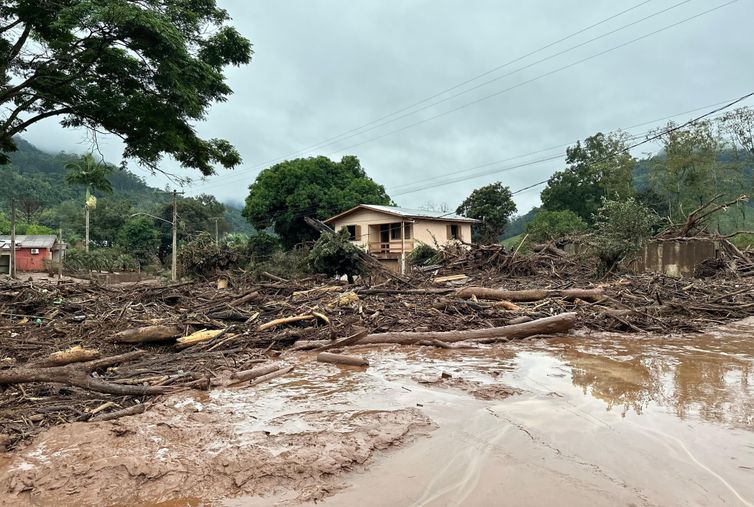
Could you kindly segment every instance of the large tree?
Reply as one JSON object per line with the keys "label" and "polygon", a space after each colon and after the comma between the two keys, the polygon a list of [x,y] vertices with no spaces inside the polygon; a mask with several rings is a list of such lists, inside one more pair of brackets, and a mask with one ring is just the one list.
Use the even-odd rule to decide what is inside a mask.
{"label": "large tree", "polygon": [[457,209],[457,213],[471,218],[478,219],[481,223],[472,227],[473,240],[484,243],[497,243],[512,215],[516,212],[517,208],[512,198],[512,194],[508,186],[503,186],[500,181],[474,190]]}
{"label": "large tree", "polygon": [[305,224],[304,217],[311,216],[324,219],[360,204],[373,204],[388,205],[392,203],[384,188],[367,176],[356,156],[344,156],[339,163],[321,156],[314,158],[298,159],[282,162],[262,171],[250,187],[243,214],[256,229],[273,227],[285,247],[290,248],[303,241],[316,239],[318,233]]}
{"label": "large tree", "polygon": [[[177,213],[178,217],[177,238],[180,243],[196,236],[200,233],[208,233],[214,236],[216,219],[218,223],[218,229],[220,233],[225,233],[230,229],[224,219],[225,206],[213,196],[206,194],[200,194],[199,196],[179,199],[177,203]],[[171,201],[161,206],[158,214],[161,220],[155,220],[155,226],[160,229],[160,247],[158,253],[161,262],[165,262],[167,254],[172,251],[172,229],[171,225],[173,214],[173,205]]]}
{"label": "large tree", "polygon": [[89,251],[90,231],[89,225],[90,221],[90,211],[96,208],[96,198],[92,194],[93,191],[99,191],[107,193],[112,193],[113,189],[108,177],[112,172],[112,167],[103,162],[97,161],[91,152],[82,156],[78,162],[72,162],[66,165],[65,181],[71,184],[84,186],[86,193],[86,197],[84,205],[85,213],[85,248],[87,252]]}
{"label": "large tree", "polygon": [[541,193],[543,209],[550,211],[571,210],[586,221],[591,222],[594,215],[601,205],[603,196],[613,199],[624,199],[634,195],[632,176],[636,161],[629,153],[626,135],[619,133],[606,134],[599,133],[585,139],[583,144],[579,142],[566,150],[566,162],[568,166],[565,170],[556,172],[549,180],[547,186]]}
{"label": "large tree", "polygon": [[16,149],[13,137],[45,118],[58,117],[64,127],[85,127],[114,134],[125,141],[124,158],[133,158],[155,170],[163,154],[169,154],[185,167],[198,169],[205,175],[212,174],[214,164],[232,168],[240,162],[240,155],[227,141],[220,139],[202,139],[196,133],[194,124],[205,117],[209,104],[225,100],[232,93],[223,76],[223,67],[248,63],[252,55],[251,43],[226,23],[230,16],[213,0],[4,0],[0,5],[0,119],[0,163],[7,163],[7,153]]}

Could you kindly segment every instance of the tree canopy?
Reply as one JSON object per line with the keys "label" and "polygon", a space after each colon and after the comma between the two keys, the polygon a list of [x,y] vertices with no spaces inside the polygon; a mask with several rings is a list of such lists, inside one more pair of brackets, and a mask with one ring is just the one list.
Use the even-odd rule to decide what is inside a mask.
{"label": "tree canopy", "polygon": [[543,208],[550,211],[571,210],[584,220],[591,222],[593,216],[599,208],[603,197],[622,199],[634,196],[633,181],[633,170],[637,161],[628,153],[626,135],[619,133],[604,134],[598,133],[593,136],[586,138],[583,144],[579,142],[574,146],[568,148],[566,152],[566,162],[568,166],[565,170],[556,172],[549,180],[546,187],[541,194]]}
{"label": "tree canopy", "polygon": [[0,163],[8,163],[7,153],[16,150],[15,136],[45,118],[58,117],[63,127],[82,127],[109,132],[121,138],[125,145],[124,158],[133,158],[154,170],[164,154],[169,154],[185,167],[197,169],[205,175],[213,174],[216,164],[229,168],[240,164],[240,154],[224,139],[203,139],[197,135],[194,123],[204,118],[211,103],[225,100],[232,93],[223,76],[224,66],[249,63],[252,53],[251,43],[226,23],[230,18],[224,9],[218,8],[214,0],[148,0],[137,2],[125,0],[68,0],[64,1],[8,0],[0,3],[0,102],[4,107],[0,117]]}
{"label": "tree canopy", "polygon": [[498,182],[476,189],[469,195],[457,209],[456,213],[482,221],[481,223],[472,227],[474,240],[486,243],[494,243],[498,241],[510,219],[511,215],[518,209],[512,199],[510,188]]}
{"label": "tree canopy", "polygon": [[383,187],[368,177],[356,156],[344,156],[339,163],[321,156],[313,158],[298,159],[282,162],[262,171],[250,187],[243,214],[255,228],[262,230],[273,227],[287,249],[303,241],[317,239],[318,233],[305,224],[304,217],[311,216],[324,219],[360,204],[371,204],[388,205],[393,204]]}

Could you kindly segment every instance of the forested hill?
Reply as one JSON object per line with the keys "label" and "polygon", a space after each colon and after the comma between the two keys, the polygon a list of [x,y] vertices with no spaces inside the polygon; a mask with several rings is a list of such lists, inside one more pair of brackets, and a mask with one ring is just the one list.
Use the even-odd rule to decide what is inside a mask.
{"label": "forested hill", "polygon": [[[75,238],[80,237],[83,226],[82,209],[85,192],[83,186],[65,183],[66,164],[80,160],[80,155],[64,152],[53,154],[41,151],[23,139],[17,139],[18,150],[9,154],[11,163],[0,167],[0,229],[9,216],[11,199],[15,199],[20,215],[20,219],[26,223],[55,228],[61,225]],[[100,201],[98,207],[101,211],[95,213],[92,218],[95,222],[102,213],[131,214],[140,211],[161,215],[171,200],[171,194],[161,189],[151,187],[139,176],[127,170],[115,168],[108,177],[113,187],[112,194],[95,193]],[[249,232],[253,230],[241,216],[238,207],[225,206],[222,212],[224,219],[221,228],[224,232]],[[214,214],[223,206],[209,197],[202,202],[209,203]],[[199,227],[214,233],[214,221],[211,227]]]}
{"label": "forested hill", "polygon": [[[18,151],[9,154],[11,164],[0,167],[0,179],[3,183],[0,187],[0,202],[5,209],[13,197],[17,200],[24,198],[36,200],[42,207],[51,207],[72,199],[83,199],[84,187],[66,184],[64,180],[66,163],[78,161],[79,155],[62,152],[57,154],[43,152],[24,140],[17,139]],[[166,192],[148,186],[143,179],[127,170],[115,169],[109,178],[114,190],[113,195],[139,203],[157,204],[165,201],[169,198]]]}

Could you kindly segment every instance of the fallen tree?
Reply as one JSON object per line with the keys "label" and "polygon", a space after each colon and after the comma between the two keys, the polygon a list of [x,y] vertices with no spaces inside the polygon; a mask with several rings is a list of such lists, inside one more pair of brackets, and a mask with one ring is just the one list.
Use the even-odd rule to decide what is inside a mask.
{"label": "fallen tree", "polygon": [[596,302],[602,300],[605,296],[603,289],[599,288],[589,289],[543,289],[521,290],[509,290],[493,289],[482,287],[466,287],[457,291],[456,296],[470,300],[473,296],[479,299],[494,300],[517,302],[528,302],[560,297],[570,300],[581,299],[585,301]]}
{"label": "fallen tree", "polygon": [[523,323],[499,327],[468,330],[435,332],[431,331],[423,332],[391,332],[371,334],[357,342],[358,345],[369,344],[385,344],[389,343],[404,344],[417,344],[423,342],[431,342],[435,340],[448,343],[463,341],[517,339],[535,335],[541,335],[563,333],[568,331],[574,327],[576,322],[576,312],[569,312],[554,316],[538,319]]}

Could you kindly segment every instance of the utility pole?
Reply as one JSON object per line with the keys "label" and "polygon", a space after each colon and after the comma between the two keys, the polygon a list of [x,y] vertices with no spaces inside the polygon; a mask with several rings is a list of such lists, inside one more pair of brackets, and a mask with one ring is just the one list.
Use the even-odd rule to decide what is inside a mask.
{"label": "utility pole", "polygon": [[58,262],[58,276],[59,280],[62,280],[64,254],[62,236],[62,227],[60,227],[58,233],[58,251],[59,255]]}
{"label": "utility pole", "polygon": [[15,200],[11,199],[11,224],[10,255],[9,262],[10,260],[10,270],[9,274],[11,278],[16,278],[16,213]]}
{"label": "utility pole", "polygon": [[89,231],[90,215],[90,211],[88,201],[85,205],[85,251],[89,253]]}
{"label": "utility pole", "polygon": [[217,217],[213,218],[213,219],[215,223],[215,241],[216,245],[219,245],[219,231],[218,222],[220,218]]}
{"label": "utility pole", "polygon": [[177,281],[177,193],[174,189],[173,194],[173,206],[172,229],[172,256],[171,277],[172,281]]}

